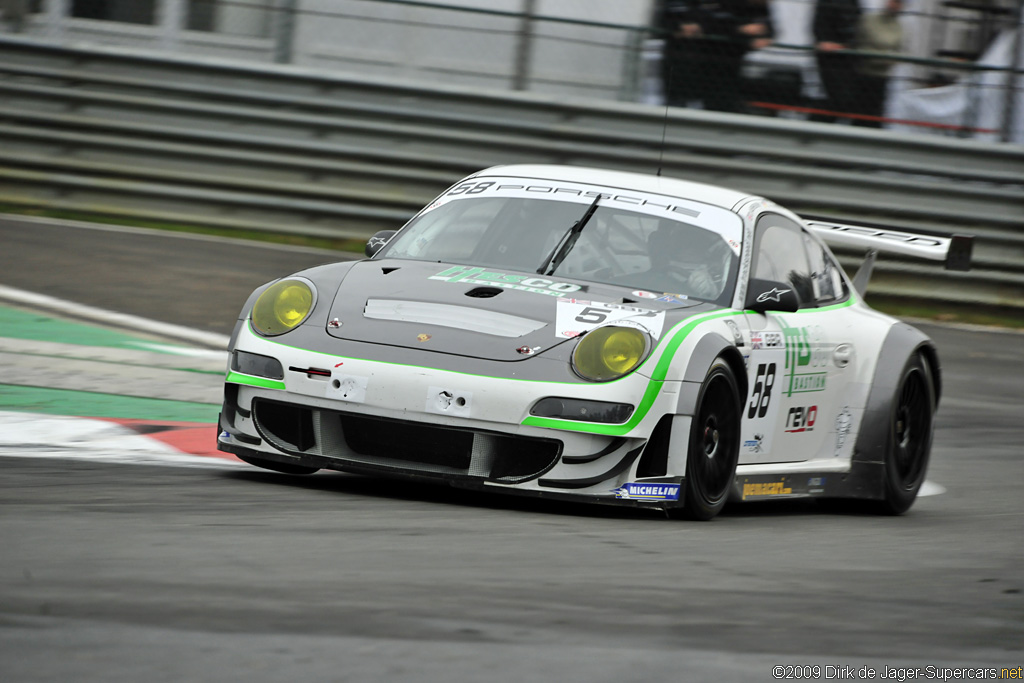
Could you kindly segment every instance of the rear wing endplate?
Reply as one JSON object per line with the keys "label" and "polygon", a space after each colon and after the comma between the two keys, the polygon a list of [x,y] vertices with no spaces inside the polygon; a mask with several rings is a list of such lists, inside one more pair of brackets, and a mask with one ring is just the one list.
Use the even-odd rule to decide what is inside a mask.
{"label": "rear wing endplate", "polygon": [[970,271],[973,246],[973,236],[956,234],[945,234],[901,231],[887,227],[846,224],[815,219],[805,220],[806,225],[830,245],[856,247],[944,262],[946,270]]}

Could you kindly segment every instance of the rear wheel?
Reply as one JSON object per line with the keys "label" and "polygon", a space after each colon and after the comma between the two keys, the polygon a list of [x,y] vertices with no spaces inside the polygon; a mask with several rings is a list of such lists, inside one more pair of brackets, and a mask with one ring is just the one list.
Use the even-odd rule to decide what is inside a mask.
{"label": "rear wheel", "polygon": [[235,454],[239,459],[251,465],[281,473],[295,475],[305,475],[312,474],[320,470],[318,468],[291,464],[245,455]]}
{"label": "rear wheel", "polygon": [[885,485],[884,496],[880,506],[881,512],[888,514],[901,514],[911,507],[924,481],[930,454],[933,430],[933,418],[936,406],[934,383],[928,364],[917,354],[909,360],[902,373],[893,401],[885,466]]}
{"label": "rear wheel", "polygon": [[691,426],[686,471],[685,502],[682,511],[687,518],[709,521],[719,513],[727,501],[734,479],[739,456],[741,405],[737,380],[730,366],[720,358],[711,367],[701,388]]}

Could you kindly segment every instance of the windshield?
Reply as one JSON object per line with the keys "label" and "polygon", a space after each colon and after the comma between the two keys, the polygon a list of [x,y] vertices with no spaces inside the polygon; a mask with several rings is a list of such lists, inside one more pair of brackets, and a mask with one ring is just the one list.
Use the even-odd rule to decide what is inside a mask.
{"label": "windshield", "polygon": [[[728,222],[736,235],[731,244],[723,234],[680,219],[685,217],[665,210],[642,212],[636,206],[602,196],[593,214],[552,275],[662,294],[666,293],[728,305],[736,277],[739,245],[739,218],[731,214],[736,223]],[[576,222],[581,220],[596,195],[571,201],[517,196],[457,197],[450,201],[435,202],[400,231],[376,257],[380,258],[403,258],[470,265],[532,273],[542,266]]]}

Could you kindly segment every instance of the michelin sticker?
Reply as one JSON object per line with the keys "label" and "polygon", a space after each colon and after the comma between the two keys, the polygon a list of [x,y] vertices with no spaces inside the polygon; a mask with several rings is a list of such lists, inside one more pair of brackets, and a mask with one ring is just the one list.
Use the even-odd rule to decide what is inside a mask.
{"label": "michelin sticker", "polygon": [[611,323],[635,325],[647,331],[654,339],[658,339],[662,333],[665,316],[664,311],[656,311],[622,304],[594,302],[576,299],[559,299],[556,311],[556,325],[555,332],[557,337],[571,338],[597,327]]}
{"label": "michelin sticker", "polygon": [[659,500],[678,500],[681,486],[677,484],[639,483],[627,483],[613,490],[617,499],[646,500],[652,501]]}

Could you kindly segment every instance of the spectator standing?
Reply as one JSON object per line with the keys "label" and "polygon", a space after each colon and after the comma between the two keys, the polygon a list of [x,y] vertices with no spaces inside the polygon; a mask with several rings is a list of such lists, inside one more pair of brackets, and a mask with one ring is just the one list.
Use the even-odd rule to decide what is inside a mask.
{"label": "spectator standing", "polygon": [[[813,21],[813,30],[819,74],[826,96],[825,108],[831,112],[851,113],[859,111],[857,85],[857,58],[848,51],[853,49],[861,11],[859,0],[817,0]],[[842,116],[834,113],[812,116],[811,120],[831,122]]]}
{"label": "spectator standing", "polygon": [[[858,50],[867,52],[897,54],[901,52],[903,39],[902,27],[899,18],[903,8],[902,0],[888,0],[883,10],[878,13],[867,14],[862,17],[857,31],[856,46]],[[853,124],[881,128],[888,86],[889,74],[893,61],[884,57],[863,56],[859,64],[860,80],[860,113],[873,117],[869,119],[855,119]]]}
{"label": "spectator standing", "polygon": [[765,47],[771,43],[773,32],[765,0],[661,0],[657,24],[666,37],[662,61],[662,80],[667,105],[688,106],[699,101],[704,109],[737,113],[741,110],[740,71],[744,55],[750,50]]}

